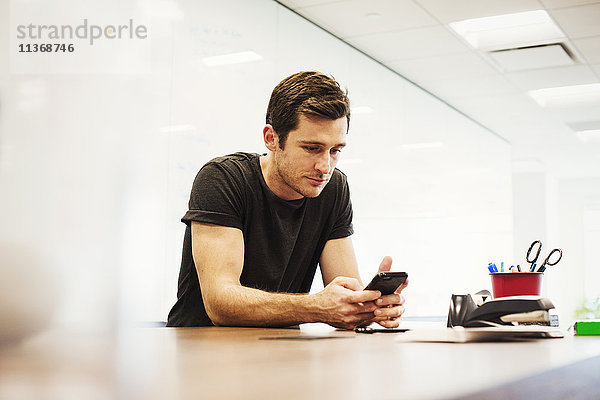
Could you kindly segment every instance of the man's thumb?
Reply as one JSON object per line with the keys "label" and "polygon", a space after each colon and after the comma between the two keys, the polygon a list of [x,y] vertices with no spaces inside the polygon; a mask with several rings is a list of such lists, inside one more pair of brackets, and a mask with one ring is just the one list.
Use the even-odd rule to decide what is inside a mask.
{"label": "man's thumb", "polygon": [[379,272],[388,272],[391,268],[392,262],[392,258],[389,256],[385,256],[380,264],[378,271]]}

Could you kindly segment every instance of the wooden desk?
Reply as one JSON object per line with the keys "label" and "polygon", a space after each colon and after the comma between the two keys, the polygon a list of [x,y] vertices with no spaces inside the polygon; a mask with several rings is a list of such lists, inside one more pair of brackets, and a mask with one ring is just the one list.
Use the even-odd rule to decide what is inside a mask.
{"label": "wooden desk", "polygon": [[457,344],[423,343],[399,343],[394,340],[397,334],[359,334],[337,331],[322,333],[336,338],[316,340],[277,340],[272,338],[307,336],[312,333],[294,329],[224,328],[136,328],[101,337],[51,332],[21,344],[0,348],[0,399],[278,399],[450,399],[454,398],[517,399],[600,398],[600,337],[572,337],[513,343],[479,343]]}

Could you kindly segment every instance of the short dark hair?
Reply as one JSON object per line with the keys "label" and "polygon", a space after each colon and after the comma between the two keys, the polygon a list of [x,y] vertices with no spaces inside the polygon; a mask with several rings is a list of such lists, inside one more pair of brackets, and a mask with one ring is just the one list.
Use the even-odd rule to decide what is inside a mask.
{"label": "short dark hair", "polygon": [[345,116],[347,120],[347,129],[349,128],[350,118],[350,105],[347,92],[342,90],[339,84],[335,79],[317,71],[303,71],[294,74],[282,80],[273,90],[269,103],[266,116],[266,123],[271,125],[279,137],[279,146],[283,149],[288,133],[297,127],[299,114],[334,120]]}

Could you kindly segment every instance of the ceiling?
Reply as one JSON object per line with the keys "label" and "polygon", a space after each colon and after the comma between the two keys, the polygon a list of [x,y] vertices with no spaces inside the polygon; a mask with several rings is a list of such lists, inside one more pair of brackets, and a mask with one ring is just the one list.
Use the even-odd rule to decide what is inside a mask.
{"label": "ceiling", "polygon": [[[420,86],[512,143],[512,167],[515,172],[544,172],[560,178],[600,176],[600,138],[580,140],[574,131],[580,126],[590,126],[600,130],[600,99],[568,105],[540,106],[526,92],[537,89],[600,83],[600,1],[580,0],[310,0],[279,0],[282,4]],[[506,68],[497,62],[492,53],[475,49],[449,27],[449,23],[468,19],[522,12],[544,9],[564,33],[561,42],[568,47],[574,61],[571,65],[540,67],[529,61],[527,53],[524,61],[525,69]]]}

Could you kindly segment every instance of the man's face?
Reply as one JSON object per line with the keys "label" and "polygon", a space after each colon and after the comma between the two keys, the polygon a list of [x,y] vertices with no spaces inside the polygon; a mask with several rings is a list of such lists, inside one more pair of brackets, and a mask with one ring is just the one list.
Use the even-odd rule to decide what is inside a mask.
{"label": "man's face", "polygon": [[329,181],[339,158],[341,149],[347,144],[345,140],[347,125],[345,117],[334,120],[310,117],[300,115],[297,128],[289,132],[283,149],[278,145],[274,151],[275,171],[278,176],[276,187],[276,194],[280,197],[288,200],[306,197],[317,197]]}

